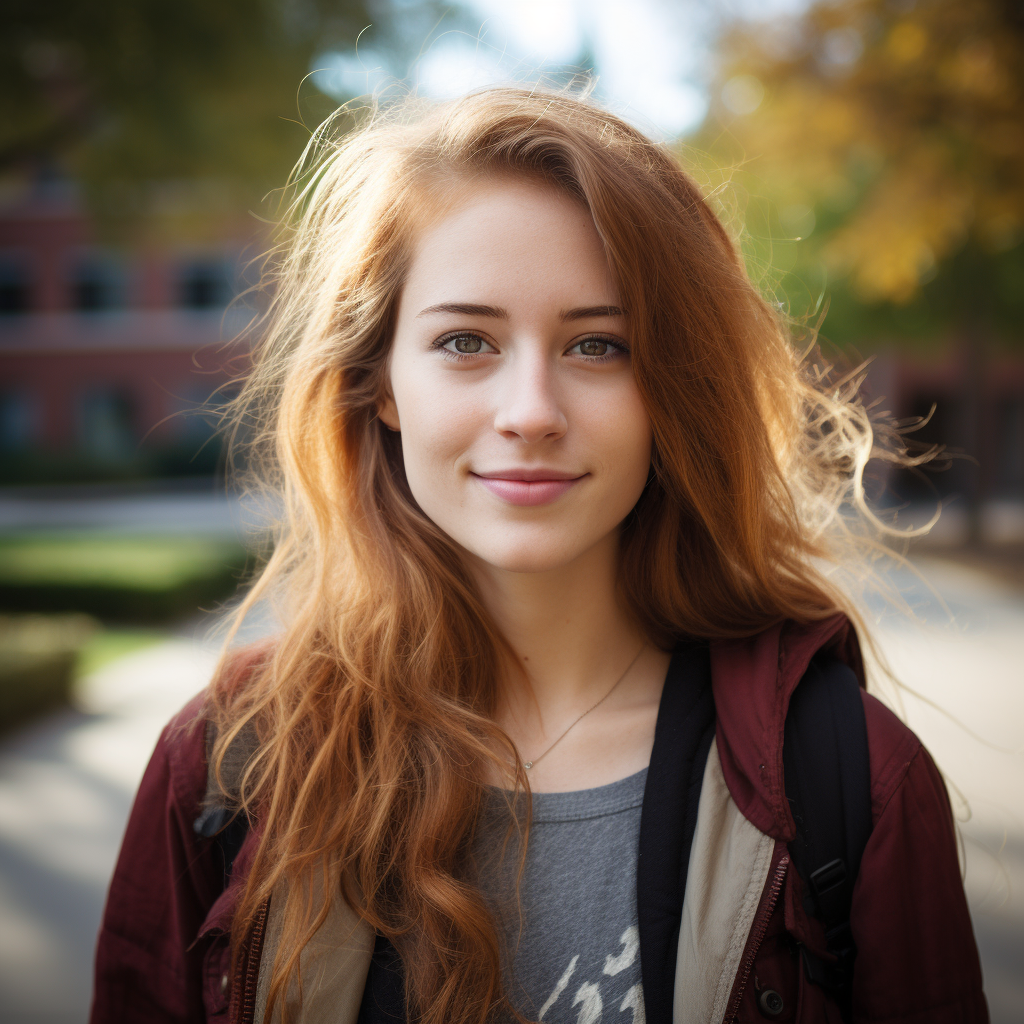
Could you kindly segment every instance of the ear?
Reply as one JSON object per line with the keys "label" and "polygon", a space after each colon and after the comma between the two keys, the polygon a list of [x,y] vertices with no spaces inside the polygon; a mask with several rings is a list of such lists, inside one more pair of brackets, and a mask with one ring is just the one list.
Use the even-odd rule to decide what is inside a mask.
{"label": "ear", "polygon": [[393,397],[389,394],[379,402],[377,413],[379,419],[390,429],[394,431],[400,431],[400,423],[396,404]]}

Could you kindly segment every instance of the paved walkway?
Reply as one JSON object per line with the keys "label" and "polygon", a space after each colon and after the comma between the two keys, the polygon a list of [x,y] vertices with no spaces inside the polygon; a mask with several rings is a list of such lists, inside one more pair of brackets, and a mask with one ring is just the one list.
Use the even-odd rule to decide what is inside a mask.
{"label": "paved walkway", "polygon": [[126,534],[204,534],[243,539],[259,533],[268,526],[268,514],[274,510],[264,499],[228,492],[223,483],[198,478],[186,486],[179,482],[126,485],[84,485],[62,487],[28,487],[0,489],[0,532],[66,530]]}
{"label": "paved walkway", "polygon": [[966,855],[966,885],[982,959],[993,1024],[1020,1024],[1024,1019],[1024,594],[975,571],[942,562],[921,562],[920,567],[954,613],[955,627],[921,585],[904,574],[901,589],[928,622],[923,627],[894,616],[886,617],[878,637],[896,675],[921,697],[903,692],[906,720],[924,741],[951,784]]}
{"label": "paved walkway", "polygon": [[[216,658],[216,645],[193,637],[179,637],[125,658],[96,673],[82,686],[76,706],[5,741],[0,748],[0,1024],[82,1024],[88,1014],[92,947],[106,887],[136,784],[161,726],[172,713],[206,682]],[[917,698],[906,698],[907,717],[969,801],[974,815],[964,826],[968,886],[995,1024],[1024,1021],[1024,735],[1024,596],[972,571],[936,562],[921,566],[957,617],[957,628],[943,626],[945,612],[911,574],[901,574],[896,582],[927,624],[912,625],[889,613],[883,615],[879,634],[885,651],[904,682],[947,709],[956,723]]]}
{"label": "paved walkway", "polygon": [[5,1024],[80,1024],[86,1020],[91,986],[92,951],[106,890],[136,786],[162,725],[208,679],[217,657],[214,646],[176,638],[124,658],[93,675],[82,688],[77,708],[61,713],[8,741],[0,754],[0,1020]]}

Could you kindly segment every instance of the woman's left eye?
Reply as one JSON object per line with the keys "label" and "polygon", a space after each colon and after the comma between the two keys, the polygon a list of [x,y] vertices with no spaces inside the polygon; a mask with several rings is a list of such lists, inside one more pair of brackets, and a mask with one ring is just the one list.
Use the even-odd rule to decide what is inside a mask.
{"label": "woman's left eye", "polygon": [[625,347],[606,338],[596,337],[590,337],[577,342],[569,351],[578,353],[583,356],[593,359],[609,358],[626,353]]}

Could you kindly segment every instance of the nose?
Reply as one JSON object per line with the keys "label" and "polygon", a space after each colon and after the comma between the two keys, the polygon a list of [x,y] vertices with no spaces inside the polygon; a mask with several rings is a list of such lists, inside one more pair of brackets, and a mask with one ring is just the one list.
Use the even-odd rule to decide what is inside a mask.
{"label": "nose", "polygon": [[567,429],[567,419],[556,392],[554,376],[555,370],[543,353],[528,354],[521,353],[507,364],[500,377],[498,403],[494,424],[496,431],[509,438],[517,437],[528,443],[556,439],[564,435]]}

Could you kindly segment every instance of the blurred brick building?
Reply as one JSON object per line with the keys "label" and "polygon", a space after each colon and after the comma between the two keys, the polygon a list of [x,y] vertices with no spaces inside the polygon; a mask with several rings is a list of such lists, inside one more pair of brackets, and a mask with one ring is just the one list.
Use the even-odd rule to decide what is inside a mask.
{"label": "blurred brick building", "polygon": [[134,476],[206,474],[218,459],[210,419],[195,412],[244,369],[246,345],[233,340],[252,315],[234,300],[245,237],[116,247],[101,246],[72,184],[61,181],[35,181],[0,202],[0,483]]}
{"label": "blurred brick building", "polygon": [[[234,340],[249,321],[252,312],[236,300],[243,252],[253,245],[252,225],[211,220],[202,242],[181,240],[116,249],[101,246],[71,183],[39,181],[0,203],[0,484],[123,477],[200,475],[215,471],[219,450],[211,419],[195,412],[244,372],[248,345]],[[952,339],[916,357],[904,347],[880,348],[869,375],[869,391],[898,417],[924,416],[936,404],[933,420],[915,436],[923,441],[944,443],[976,458],[954,460],[947,471],[919,477],[904,473],[888,477],[889,500],[921,502],[955,495],[953,513],[994,503],[1019,509],[994,534],[1024,535],[1024,361],[1019,354],[993,354],[979,363],[968,348]]]}
{"label": "blurred brick building", "polygon": [[875,468],[888,478],[882,505],[921,504],[930,512],[937,497],[947,503],[936,538],[964,540],[971,534],[995,542],[1024,541],[1024,359],[1019,352],[996,346],[978,351],[976,339],[950,338],[936,340],[927,353],[908,350],[906,346],[879,347],[868,372],[867,397],[881,399],[881,408],[891,411],[904,424],[916,417],[928,418],[926,424],[906,436],[921,445],[942,444],[954,455],[951,459],[940,458],[924,471],[886,473],[884,467]]}

